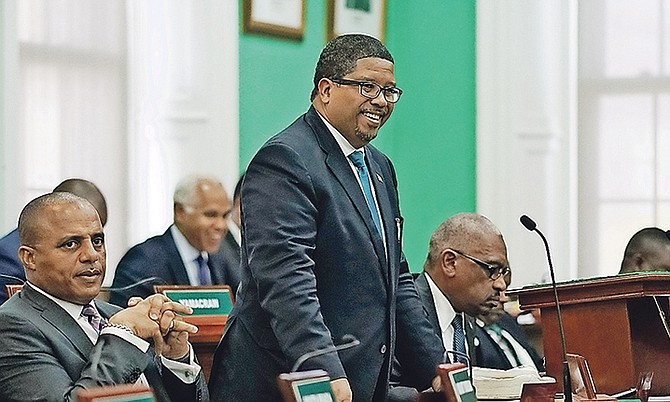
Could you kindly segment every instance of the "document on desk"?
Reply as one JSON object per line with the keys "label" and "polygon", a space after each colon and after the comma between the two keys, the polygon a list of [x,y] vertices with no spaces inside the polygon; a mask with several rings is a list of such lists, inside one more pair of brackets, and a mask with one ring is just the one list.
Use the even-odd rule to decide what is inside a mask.
{"label": "document on desk", "polygon": [[551,377],[542,377],[535,367],[522,366],[507,370],[473,367],[473,382],[478,400],[516,400],[520,399],[523,384],[528,383],[556,383],[555,379]]}

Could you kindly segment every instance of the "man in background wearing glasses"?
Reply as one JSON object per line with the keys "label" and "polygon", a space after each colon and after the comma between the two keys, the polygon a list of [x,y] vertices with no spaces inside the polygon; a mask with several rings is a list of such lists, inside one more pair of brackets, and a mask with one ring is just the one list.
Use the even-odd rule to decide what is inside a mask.
{"label": "man in background wearing glasses", "polygon": [[[505,241],[497,227],[486,217],[473,213],[459,213],[447,219],[431,235],[427,258],[424,264],[424,270],[415,280],[416,287],[434,329],[448,352],[448,359],[453,362],[457,361],[466,362],[464,355],[468,357],[471,365],[477,365],[475,357],[475,316],[486,315],[499,305],[502,292],[508,287],[504,277],[510,272]],[[416,399],[411,372],[400,364],[395,366],[389,400],[395,401]]]}
{"label": "man in background wearing glasses", "polygon": [[[395,172],[389,158],[370,144],[392,113],[403,91],[396,87],[393,57],[380,41],[367,35],[353,34],[338,36],[326,45],[317,63],[311,97],[312,107],[292,124],[261,147],[248,166],[241,191],[242,226],[241,281],[234,308],[229,316],[223,337],[217,348],[210,379],[212,401],[282,401],[275,382],[278,374],[295,370],[323,369],[329,374],[336,401],[386,401],[392,359],[397,345],[403,345],[401,359],[416,375],[422,387],[440,386],[434,371],[443,354],[443,348],[425,315],[402,251],[402,217],[400,213]],[[334,346],[342,343],[345,336],[358,338],[361,345],[337,352]],[[318,350],[325,352],[295,367],[302,357]]]}

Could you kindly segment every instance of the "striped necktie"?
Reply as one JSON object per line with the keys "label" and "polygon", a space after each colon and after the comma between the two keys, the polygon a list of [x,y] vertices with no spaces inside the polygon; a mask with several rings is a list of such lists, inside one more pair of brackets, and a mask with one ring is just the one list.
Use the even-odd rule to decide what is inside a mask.
{"label": "striped necktie", "polygon": [[81,316],[86,317],[88,321],[91,326],[98,334],[100,333],[102,324],[106,321],[97,311],[91,304],[88,304],[82,309]]}
{"label": "striped necktie", "polygon": [[[454,330],[453,343],[453,350],[462,354],[466,355],[465,342],[465,335],[463,325],[463,317],[461,313],[457,313],[451,324]],[[463,357],[456,355],[454,361],[466,363]]]}

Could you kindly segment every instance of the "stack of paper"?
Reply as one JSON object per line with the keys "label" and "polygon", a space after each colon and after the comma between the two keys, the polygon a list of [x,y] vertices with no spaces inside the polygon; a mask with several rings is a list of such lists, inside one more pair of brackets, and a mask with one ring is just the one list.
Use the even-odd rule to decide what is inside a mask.
{"label": "stack of paper", "polygon": [[542,377],[534,367],[521,366],[507,370],[473,367],[473,380],[477,398],[480,399],[519,399],[521,394],[522,388],[524,383],[555,383],[555,379],[551,377]]}

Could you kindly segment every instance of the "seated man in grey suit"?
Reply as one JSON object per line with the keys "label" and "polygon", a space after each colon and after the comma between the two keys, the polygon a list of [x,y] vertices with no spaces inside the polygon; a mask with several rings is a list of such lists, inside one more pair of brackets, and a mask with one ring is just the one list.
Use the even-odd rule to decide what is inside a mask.
{"label": "seated man in grey suit", "polygon": [[[24,269],[18,258],[18,249],[20,245],[18,229],[14,229],[6,235],[0,239],[0,274],[8,277],[0,277],[0,304],[4,303],[7,299],[7,295],[4,284],[21,284],[25,279]],[[103,228],[107,221],[107,208],[105,198],[95,184],[87,180],[75,178],[64,180],[52,192],[68,192],[77,195],[86,199],[96,208],[100,217]]]}
{"label": "seated man in grey suit", "polygon": [[633,235],[629,241],[625,250],[619,273],[627,273],[651,271],[670,271],[670,238],[667,233],[656,227],[649,227],[640,230]]}
{"label": "seated man in grey suit", "polygon": [[[424,271],[415,279],[415,285],[435,332],[442,340],[445,350],[457,352],[455,355],[448,354],[451,361],[464,361],[462,354],[468,355],[471,364],[477,365],[475,350],[475,316],[488,313],[499,304],[501,295],[507,287],[504,277],[510,271],[505,243],[501,233],[493,223],[484,216],[473,213],[459,213],[447,219],[431,235],[427,259],[424,264]],[[416,400],[417,391],[407,387],[413,385],[412,373],[404,372],[400,364],[395,364],[389,401]]]}
{"label": "seated man in grey suit", "polygon": [[196,285],[228,284],[234,291],[239,283],[238,267],[229,267],[221,255],[216,254],[227,231],[227,219],[231,211],[231,202],[220,181],[212,177],[200,176],[187,176],[179,182],[174,193],[174,223],[161,235],[152,237],[128,250],[117,266],[110,295],[110,302],[124,306],[131,296],[145,297],[154,293],[153,288],[154,284],[181,285]]}
{"label": "seated man in grey suit", "polygon": [[151,386],[158,401],[204,401],[209,399],[205,381],[188,340],[189,334],[197,332],[197,328],[183,321],[177,314],[190,314],[191,310],[158,294],[146,299],[132,299],[130,307],[123,309],[95,299],[99,293],[106,269],[106,253],[103,229],[97,212],[88,201],[69,193],[49,193],[33,200],[22,211],[19,220],[20,241],[19,256],[26,272],[27,281],[20,292],[0,307],[0,401],[75,401],[79,391],[97,386],[141,383]]}

